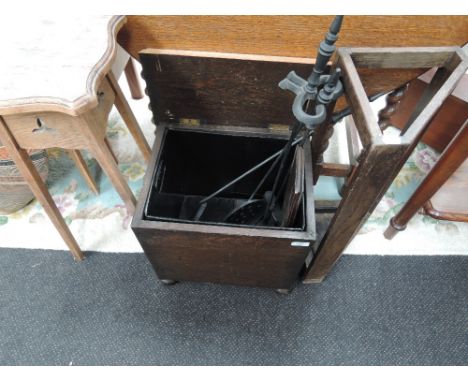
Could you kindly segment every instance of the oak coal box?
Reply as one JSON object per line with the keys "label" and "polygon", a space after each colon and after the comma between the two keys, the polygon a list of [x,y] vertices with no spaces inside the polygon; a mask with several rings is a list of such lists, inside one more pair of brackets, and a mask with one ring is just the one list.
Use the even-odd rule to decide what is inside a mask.
{"label": "oak coal box", "polygon": [[[270,164],[264,164],[227,188],[222,188],[232,180],[281,150],[288,139],[290,126],[295,122],[291,112],[292,95],[278,88],[277,84],[291,69],[305,76],[310,72],[312,63],[305,60],[295,62],[288,58],[147,49],[140,54],[146,88],[154,121],[157,126],[155,144],[131,227],[160,279],[165,282],[179,281],[212,282],[290,290],[299,279],[316,237],[314,208],[312,164],[310,144],[304,144],[303,196],[294,222],[287,227],[259,222],[252,224],[241,219],[225,219],[234,211],[252,200],[259,201],[266,198],[274,183],[275,171],[267,174]],[[294,157],[293,153],[287,158],[286,166],[292,167]],[[276,200],[279,215],[284,200]],[[202,203],[218,189],[223,190]]]}

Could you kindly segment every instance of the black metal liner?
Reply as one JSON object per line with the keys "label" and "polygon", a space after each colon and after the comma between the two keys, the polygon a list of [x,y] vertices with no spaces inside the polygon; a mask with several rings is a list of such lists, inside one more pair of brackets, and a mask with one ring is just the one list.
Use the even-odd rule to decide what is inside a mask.
{"label": "black metal liner", "polygon": [[[145,202],[145,220],[149,220],[243,227],[301,231],[305,230],[305,199],[302,203],[301,210],[294,226],[288,228],[263,225],[240,225],[217,222],[234,207],[244,203],[248,198],[260,179],[268,169],[268,164],[221,194],[212,201],[203,215],[203,221],[193,220],[199,201],[216,189],[266,157],[284,146],[285,138],[259,137],[247,135],[232,135],[173,128],[166,130],[162,144],[162,148],[157,159],[158,164],[152,176],[152,188]],[[272,173],[256,197],[261,198],[264,192],[271,188],[274,178]],[[292,155],[287,162],[292,163]]]}

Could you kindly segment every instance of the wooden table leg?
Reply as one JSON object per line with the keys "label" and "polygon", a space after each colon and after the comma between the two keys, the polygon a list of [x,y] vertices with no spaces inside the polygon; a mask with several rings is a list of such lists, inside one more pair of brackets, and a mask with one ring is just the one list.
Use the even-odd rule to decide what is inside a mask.
{"label": "wooden table leg", "polygon": [[150,147],[147,142],[145,137],[142,132],[136,119],[115,77],[112,72],[108,72],[107,78],[115,94],[115,98],[114,103],[122,118],[126,124],[130,132],[134,138],[144,157],[146,162],[148,161],[151,155],[151,151]]}
{"label": "wooden table leg", "polygon": [[99,194],[99,189],[94,179],[91,174],[87,165],[79,150],[68,149],[67,152],[75,163],[81,175],[84,179],[91,190],[97,195]]}
{"label": "wooden table leg", "polygon": [[439,189],[463,163],[466,159],[468,155],[468,121],[467,119],[461,128],[443,152],[431,171],[427,174],[423,181],[398,213],[390,221],[390,223],[384,234],[387,239],[391,239],[400,231],[404,230],[409,221],[417,212]]}
{"label": "wooden table leg", "polygon": [[130,56],[129,59],[125,67],[124,71],[129,87],[132,98],[136,100],[144,98],[144,96],[140,82],[137,73],[133,60]]}
{"label": "wooden table leg", "polygon": [[45,184],[37,171],[26,150],[20,148],[3,119],[0,116],[0,139],[7,148],[12,159],[20,172],[27,182],[33,193],[42,206],[54,225],[57,229],[69,248],[75,260],[80,261],[84,259],[84,256],[53,200]]}

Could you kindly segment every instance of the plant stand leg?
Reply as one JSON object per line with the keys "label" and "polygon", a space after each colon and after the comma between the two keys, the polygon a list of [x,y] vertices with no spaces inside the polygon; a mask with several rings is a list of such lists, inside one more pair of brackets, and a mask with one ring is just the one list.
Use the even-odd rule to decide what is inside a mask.
{"label": "plant stand leg", "polygon": [[114,75],[110,72],[107,76],[107,79],[113,90],[115,94],[115,98],[114,103],[117,109],[128,128],[135,140],[137,145],[141,151],[146,162],[148,161],[151,155],[151,150],[141,129],[116,79]]}
{"label": "plant stand leg", "polygon": [[47,214],[69,248],[75,260],[80,261],[84,259],[84,256],[76,241],[64,220],[45,184],[30,158],[26,150],[20,148],[4,120],[0,116],[0,139],[7,148],[12,159],[20,172],[27,182],[36,198],[41,204]]}
{"label": "plant stand leg", "polygon": [[66,150],[67,152],[74,162],[80,173],[83,178],[91,190],[94,194],[99,195],[99,189],[94,179],[91,174],[87,165],[84,159],[79,150],[75,150],[69,149],[71,150]]}

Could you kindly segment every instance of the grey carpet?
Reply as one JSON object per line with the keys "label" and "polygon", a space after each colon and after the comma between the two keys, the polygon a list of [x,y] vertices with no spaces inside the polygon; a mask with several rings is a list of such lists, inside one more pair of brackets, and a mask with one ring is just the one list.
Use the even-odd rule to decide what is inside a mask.
{"label": "grey carpet", "polygon": [[0,249],[0,364],[106,365],[110,364],[197,365],[290,365],[358,365],[459,365],[468,363],[468,256],[344,256],[324,283],[317,285],[299,285],[290,296],[281,296],[270,290],[207,284],[182,283],[169,287],[159,284],[144,254],[88,254],[87,261],[75,265],[67,252]]}

